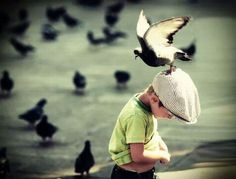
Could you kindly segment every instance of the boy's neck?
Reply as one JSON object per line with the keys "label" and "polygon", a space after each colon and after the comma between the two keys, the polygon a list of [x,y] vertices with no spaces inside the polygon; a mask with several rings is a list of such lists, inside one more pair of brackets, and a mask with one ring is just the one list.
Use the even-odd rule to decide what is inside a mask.
{"label": "boy's neck", "polygon": [[138,97],[142,103],[143,103],[147,106],[150,107],[150,102],[148,96],[148,94],[144,92],[140,93],[140,95]]}

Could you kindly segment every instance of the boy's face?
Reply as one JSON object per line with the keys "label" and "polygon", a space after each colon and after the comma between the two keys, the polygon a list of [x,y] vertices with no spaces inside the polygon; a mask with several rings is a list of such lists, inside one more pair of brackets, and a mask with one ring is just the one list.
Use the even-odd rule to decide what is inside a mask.
{"label": "boy's face", "polygon": [[164,107],[162,103],[156,95],[154,92],[150,97],[150,104],[152,112],[156,119],[157,118],[165,118],[170,119],[174,117],[172,113],[166,108]]}

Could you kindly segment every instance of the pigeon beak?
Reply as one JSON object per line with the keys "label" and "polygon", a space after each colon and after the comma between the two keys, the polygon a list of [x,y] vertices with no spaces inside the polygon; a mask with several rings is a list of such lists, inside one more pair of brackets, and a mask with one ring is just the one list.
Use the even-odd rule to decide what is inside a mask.
{"label": "pigeon beak", "polygon": [[136,59],[138,56],[139,55],[135,55],[135,61]]}

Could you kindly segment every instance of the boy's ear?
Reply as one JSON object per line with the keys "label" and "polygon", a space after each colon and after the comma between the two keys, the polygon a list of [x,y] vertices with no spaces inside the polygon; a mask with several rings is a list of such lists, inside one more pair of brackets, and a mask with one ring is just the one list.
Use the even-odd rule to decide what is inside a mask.
{"label": "boy's ear", "polygon": [[159,102],[159,99],[155,92],[152,92],[149,97],[150,102],[153,103]]}

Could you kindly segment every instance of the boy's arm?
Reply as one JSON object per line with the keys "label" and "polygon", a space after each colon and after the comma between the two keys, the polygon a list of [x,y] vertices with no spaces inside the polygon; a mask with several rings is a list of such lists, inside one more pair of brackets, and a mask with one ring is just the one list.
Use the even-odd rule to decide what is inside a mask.
{"label": "boy's arm", "polygon": [[168,163],[170,160],[170,153],[169,155],[168,151],[162,150],[158,150],[154,151],[146,150],[144,148],[144,144],[142,143],[132,143],[130,144],[130,148],[131,156],[133,161],[139,163],[152,163],[158,161],[158,160],[163,162],[161,163]]}
{"label": "boy's arm", "polygon": [[160,150],[164,150],[164,151],[168,152],[168,148],[164,141],[162,139],[160,135],[159,137],[159,146]]}

